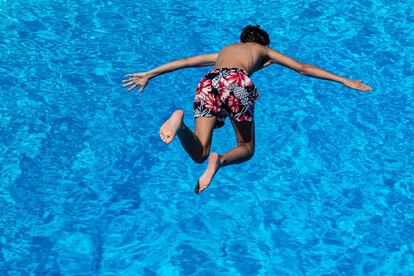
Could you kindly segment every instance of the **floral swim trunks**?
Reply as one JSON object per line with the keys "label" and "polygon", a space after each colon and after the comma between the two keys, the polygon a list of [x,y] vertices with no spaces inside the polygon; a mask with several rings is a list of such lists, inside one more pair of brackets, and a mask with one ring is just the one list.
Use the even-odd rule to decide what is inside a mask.
{"label": "floral swim trunks", "polygon": [[233,120],[237,122],[249,121],[253,121],[254,111],[254,105],[259,95],[256,88],[244,70],[239,68],[216,68],[209,72],[198,84],[194,101],[194,117],[208,117],[217,116],[216,128],[223,127],[225,118],[228,116]]}

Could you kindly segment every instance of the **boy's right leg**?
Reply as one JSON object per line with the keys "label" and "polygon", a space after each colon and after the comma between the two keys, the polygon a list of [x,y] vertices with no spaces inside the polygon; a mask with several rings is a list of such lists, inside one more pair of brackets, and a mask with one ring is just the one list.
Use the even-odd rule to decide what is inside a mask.
{"label": "boy's right leg", "polygon": [[200,163],[204,162],[207,158],[209,154],[211,144],[213,129],[216,122],[216,116],[206,118],[202,117],[196,118],[195,123],[195,131],[194,133],[187,127],[183,121],[183,110],[176,110],[171,116],[163,125],[160,130],[160,136],[163,141],[168,144],[171,143],[175,136],[177,134],[182,145],[185,150],[195,162]]}

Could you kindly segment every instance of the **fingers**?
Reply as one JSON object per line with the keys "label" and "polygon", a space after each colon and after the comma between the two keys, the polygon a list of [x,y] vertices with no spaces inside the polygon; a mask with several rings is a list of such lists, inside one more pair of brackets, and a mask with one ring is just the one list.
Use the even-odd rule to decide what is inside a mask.
{"label": "fingers", "polygon": [[143,74],[141,73],[135,73],[131,74],[126,74],[125,76],[133,77],[137,76],[141,76]]}
{"label": "fingers", "polygon": [[348,86],[354,89],[366,92],[371,90],[374,89],[370,86],[363,83],[362,80],[352,80],[348,82],[347,86]]}
{"label": "fingers", "polygon": [[145,88],[148,81],[145,77],[146,76],[145,73],[136,73],[132,74],[127,74],[124,76],[125,78],[126,79],[122,80],[122,87],[132,86],[127,90],[130,91],[139,86],[141,86],[141,87],[138,91],[138,92],[142,92]]}
{"label": "fingers", "polygon": [[358,89],[365,92],[367,91],[371,91],[372,89],[372,87],[365,84],[362,84],[362,83],[356,88]]}
{"label": "fingers", "polygon": [[143,84],[142,87],[137,91],[140,92],[141,92],[145,89],[146,85],[147,84]]}
{"label": "fingers", "polygon": [[143,74],[141,73],[137,73],[139,74],[128,74],[123,77],[128,77],[121,81],[124,82],[138,81],[141,80],[143,78]]}
{"label": "fingers", "polygon": [[362,88],[364,91],[368,91],[372,90],[372,87],[364,84],[363,83]]}
{"label": "fingers", "polygon": [[128,91],[130,91],[138,86],[138,84],[135,84],[129,88]]}
{"label": "fingers", "polygon": [[133,77],[131,78],[125,79],[121,82],[126,82],[133,81],[141,79],[137,77]]}
{"label": "fingers", "polygon": [[372,88],[372,87],[369,86],[363,83],[362,84],[362,80],[358,80],[357,89],[358,89],[365,92],[373,89]]}
{"label": "fingers", "polygon": [[130,91],[132,90],[140,85],[142,85],[140,89],[139,88],[138,92],[142,92],[145,88],[146,84],[143,84],[131,82],[123,85],[121,86],[125,87],[131,85],[133,85],[126,91]]}
{"label": "fingers", "polygon": [[141,86],[141,87],[138,91],[138,92],[142,92],[145,88],[147,83],[143,83],[143,84],[136,82],[132,81],[132,82],[125,84],[122,86],[125,87],[131,85],[133,85],[127,90],[129,91],[137,87],[137,86]]}
{"label": "fingers", "polygon": [[128,86],[134,83],[135,83],[135,81],[131,81],[127,83],[122,85],[124,87]]}
{"label": "fingers", "polygon": [[129,82],[125,84],[122,85],[122,87],[126,87],[132,85],[128,90],[129,91],[130,91],[135,88],[139,85],[141,84],[134,82],[136,81],[132,81],[130,82]]}

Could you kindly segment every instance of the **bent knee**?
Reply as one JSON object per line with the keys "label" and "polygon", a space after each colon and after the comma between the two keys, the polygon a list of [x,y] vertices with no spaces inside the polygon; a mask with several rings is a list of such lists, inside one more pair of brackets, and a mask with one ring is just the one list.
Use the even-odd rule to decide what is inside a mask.
{"label": "bent knee", "polygon": [[204,163],[204,161],[208,158],[202,157],[197,157],[193,158],[194,161],[199,164]]}
{"label": "bent knee", "polygon": [[247,156],[250,160],[253,156],[255,151],[255,147],[254,144],[250,143],[241,143],[243,144],[239,144],[239,146],[242,146],[246,148],[248,153],[248,156]]}
{"label": "bent knee", "polygon": [[247,148],[249,149],[249,153],[248,158],[251,159],[254,155],[254,148]]}
{"label": "bent knee", "polygon": [[209,153],[204,153],[200,155],[198,155],[193,157],[193,159],[195,162],[200,164],[206,161],[209,155]]}

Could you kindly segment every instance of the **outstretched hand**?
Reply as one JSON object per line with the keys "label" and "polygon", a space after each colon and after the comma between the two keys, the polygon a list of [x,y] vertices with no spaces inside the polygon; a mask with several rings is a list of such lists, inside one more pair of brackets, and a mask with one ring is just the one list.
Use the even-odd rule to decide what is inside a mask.
{"label": "outstretched hand", "polygon": [[129,91],[130,91],[138,86],[142,86],[141,87],[138,91],[138,92],[142,92],[145,88],[150,78],[149,77],[147,72],[142,72],[144,73],[140,73],[128,74],[126,76],[127,78],[122,81],[124,83],[123,86],[124,87],[130,86],[128,90]]}
{"label": "outstretched hand", "polygon": [[374,89],[370,86],[363,83],[362,84],[362,80],[353,80],[347,79],[341,83],[344,85],[353,89],[354,89],[366,92],[371,90]]}

